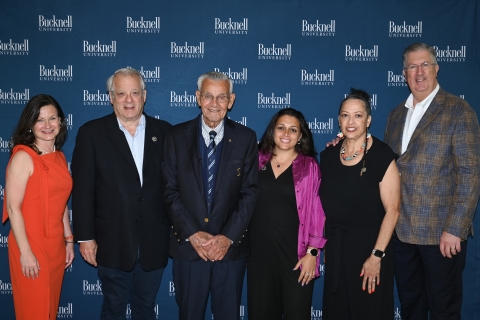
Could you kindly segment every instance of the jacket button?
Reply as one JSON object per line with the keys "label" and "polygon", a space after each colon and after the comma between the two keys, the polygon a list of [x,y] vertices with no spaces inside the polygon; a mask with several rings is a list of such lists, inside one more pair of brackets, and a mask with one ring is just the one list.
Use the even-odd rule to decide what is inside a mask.
{"label": "jacket button", "polygon": [[180,239],[176,240],[179,242],[180,242]]}
{"label": "jacket button", "polygon": [[174,235],[177,235],[176,231],[175,233],[174,231]]}
{"label": "jacket button", "polygon": [[206,219],[205,217],[204,222],[208,223],[209,219],[207,217]]}
{"label": "jacket button", "polygon": [[241,243],[241,241],[238,242]]}

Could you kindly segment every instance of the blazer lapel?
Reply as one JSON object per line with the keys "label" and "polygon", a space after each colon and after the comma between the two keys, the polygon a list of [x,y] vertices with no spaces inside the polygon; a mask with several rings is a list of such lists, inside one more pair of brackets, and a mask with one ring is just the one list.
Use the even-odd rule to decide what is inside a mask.
{"label": "blazer lapel", "polygon": [[231,154],[236,140],[236,133],[232,121],[227,118],[225,118],[224,132],[222,152],[219,165],[215,186],[215,195],[220,186],[220,182],[225,180],[221,178],[225,175],[224,174],[225,170],[230,159]]}
{"label": "blazer lapel", "polygon": [[[202,157],[200,154],[198,130],[199,130],[198,126],[199,118],[197,117],[196,119],[192,120],[189,124],[185,133],[185,140],[187,147],[189,157],[196,181],[199,189],[203,197],[205,196],[202,173]],[[207,161],[205,158],[203,161]]]}
{"label": "blazer lapel", "polygon": [[394,151],[395,152],[400,155],[401,153],[402,147],[403,133],[405,125],[406,118],[408,111],[407,107],[402,106],[399,111],[399,116],[394,116],[399,120],[395,121],[395,125],[393,133],[391,135],[392,137],[396,137],[392,140],[394,141],[394,145],[391,146]]}
{"label": "blazer lapel", "polygon": [[409,145],[413,143],[417,139],[433,120],[442,109],[442,107],[445,95],[443,90],[440,88],[436,95],[430,104],[427,110],[421,119],[412,135],[412,136],[409,142]]}
{"label": "blazer lapel", "polygon": [[164,138],[157,135],[156,134],[158,130],[153,121],[145,115],[146,124],[145,131],[144,149],[143,166],[144,171],[152,157],[157,146],[161,145],[160,140]]}
{"label": "blazer lapel", "polygon": [[113,143],[117,148],[127,162],[131,164],[137,173],[138,174],[134,160],[130,149],[127,142],[124,134],[120,128],[119,129],[118,120],[113,112],[112,115],[108,120],[107,127],[109,130],[109,136]]}

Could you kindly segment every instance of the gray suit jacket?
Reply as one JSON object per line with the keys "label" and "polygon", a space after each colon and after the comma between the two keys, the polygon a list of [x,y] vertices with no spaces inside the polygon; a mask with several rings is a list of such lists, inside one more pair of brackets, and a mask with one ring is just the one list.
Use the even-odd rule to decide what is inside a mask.
{"label": "gray suit jacket", "polygon": [[412,136],[405,153],[401,155],[403,131],[408,110],[405,106],[405,101],[392,110],[387,121],[384,139],[397,154],[401,154],[397,161],[397,165],[401,176],[401,202],[400,215],[396,228],[397,235],[402,242],[425,245],[438,245],[443,230],[466,240],[471,230],[471,225],[480,193],[480,133],[477,115],[465,100],[446,92],[440,88],[418,125]]}

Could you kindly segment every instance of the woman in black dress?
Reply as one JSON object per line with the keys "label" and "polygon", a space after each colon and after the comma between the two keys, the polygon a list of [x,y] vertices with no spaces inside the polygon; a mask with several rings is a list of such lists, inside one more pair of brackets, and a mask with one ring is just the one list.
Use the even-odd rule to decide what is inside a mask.
{"label": "woman in black dress", "polygon": [[260,191],[255,211],[250,225],[251,255],[248,260],[248,316],[250,320],[282,319],[287,320],[310,320],[314,278],[319,276],[319,250],[326,243],[323,237],[324,215],[318,193],[320,174],[315,154],[312,135],[302,114],[295,109],[287,108],[280,111],[273,117],[260,143],[259,160],[259,183]]}
{"label": "woman in black dress", "polygon": [[389,243],[399,214],[400,186],[399,173],[395,161],[398,156],[384,143],[367,133],[371,122],[371,111],[369,95],[364,91],[352,89],[350,94],[343,100],[340,106],[338,119],[341,132],[345,139],[334,147],[329,147],[321,153],[322,184],[320,190],[320,195],[326,216],[325,236],[328,240],[325,250],[325,278],[323,308],[323,320],[342,319],[393,319],[394,314],[393,297],[393,260],[391,247]]}

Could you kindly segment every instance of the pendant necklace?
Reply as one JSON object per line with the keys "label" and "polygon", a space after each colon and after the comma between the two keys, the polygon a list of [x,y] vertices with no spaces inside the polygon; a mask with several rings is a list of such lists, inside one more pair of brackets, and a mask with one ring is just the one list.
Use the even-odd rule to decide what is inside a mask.
{"label": "pendant necklace", "polygon": [[293,157],[297,155],[297,153],[294,153],[292,156],[283,161],[279,163],[276,158],[276,155],[274,158],[277,163],[277,166],[275,167],[280,168],[281,164],[285,163],[287,161]]}

